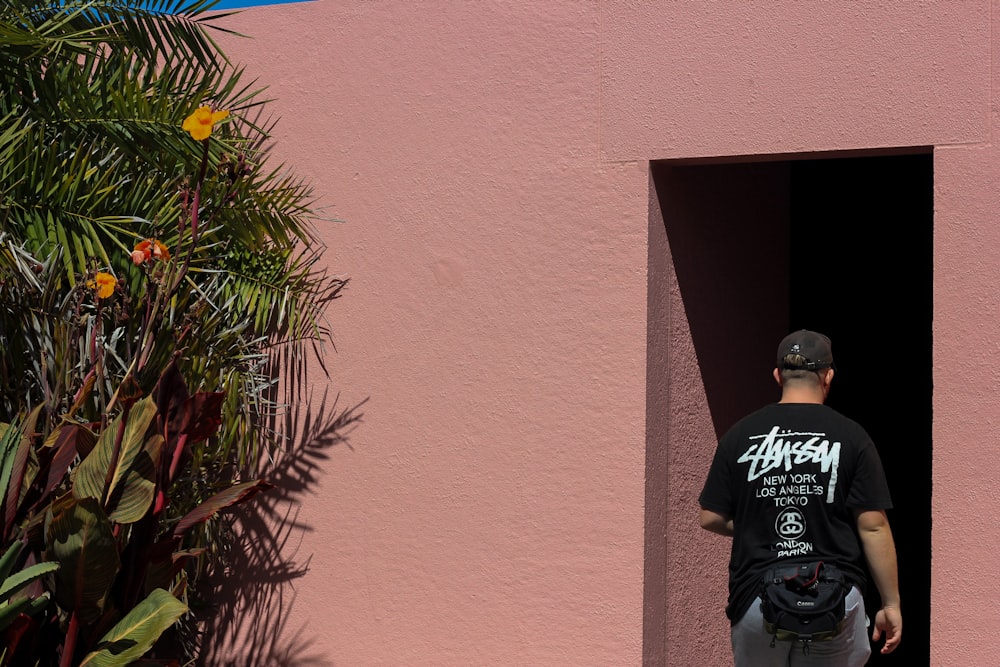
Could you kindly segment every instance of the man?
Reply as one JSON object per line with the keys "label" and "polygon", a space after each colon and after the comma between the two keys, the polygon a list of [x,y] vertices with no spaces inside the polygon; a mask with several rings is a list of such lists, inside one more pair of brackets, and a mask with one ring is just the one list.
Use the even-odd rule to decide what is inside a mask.
{"label": "man", "polygon": [[[891,501],[878,453],[866,432],[858,424],[825,405],[835,371],[830,340],[823,335],[804,329],[786,336],[779,346],[773,375],[781,390],[781,399],[740,420],[721,438],[700,499],[700,524],[707,530],[733,538],[729,571],[729,599],[726,612],[732,624],[731,637],[736,667],[862,667],[870,655],[863,595],[866,579],[862,555],[866,560],[883,605],[875,617],[872,642],[886,637],[881,653],[891,653],[900,643],[902,628],[894,543],[885,512]],[[841,632],[826,642],[777,641],[765,628],[759,597],[765,573],[777,565],[817,561],[841,569],[850,585]]]}

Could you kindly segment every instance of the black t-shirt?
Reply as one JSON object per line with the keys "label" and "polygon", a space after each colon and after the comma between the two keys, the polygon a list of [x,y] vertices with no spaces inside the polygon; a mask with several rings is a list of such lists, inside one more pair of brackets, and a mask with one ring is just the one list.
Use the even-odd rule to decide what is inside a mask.
{"label": "black t-shirt", "polygon": [[759,593],[760,580],[765,571],[777,562],[820,560],[840,568],[863,590],[866,582],[862,550],[857,536],[854,511],[890,509],[891,501],[880,458],[868,434],[855,422],[822,404],[770,404],[739,421],[721,438],[699,501],[702,508],[733,518],[734,532],[729,571],[729,603],[725,612],[733,623],[739,620]]}

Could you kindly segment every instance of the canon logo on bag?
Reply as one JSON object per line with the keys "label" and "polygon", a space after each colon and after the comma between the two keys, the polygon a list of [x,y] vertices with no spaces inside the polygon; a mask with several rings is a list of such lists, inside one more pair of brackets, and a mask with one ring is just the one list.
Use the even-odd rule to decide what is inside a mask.
{"label": "canon logo on bag", "polygon": [[800,600],[796,601],[796,606],[801,607],[810,607],[815,606],[815,603],[810,601],[809,601]]}

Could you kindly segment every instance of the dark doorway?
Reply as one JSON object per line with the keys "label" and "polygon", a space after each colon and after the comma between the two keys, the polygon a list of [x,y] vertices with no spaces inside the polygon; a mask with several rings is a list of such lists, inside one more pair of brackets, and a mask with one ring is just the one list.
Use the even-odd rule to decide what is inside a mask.
{"label": "dark doorway", "polygon": [[[873,655],[868,665],[929,665],[932,378],[932,293],[933,167],[931,154],[913,155],[803,161],[791,163],[791,239],[790,328],[811,328],[827,332],[833,341],[838,370],[828,404],[861,423],[873,438],[883,460],[896,509],[888,512],[897,544],[901,593],[904,603],[904,642],[891,656]],[[871,589],[866,607],[877,610],[877,595]]]}
{"label": "dark doorway", "polygon": [[[868,665],[929,666],[931,484],[933,159],[928,149],[896,154],[694,164],[652,163],[651,170],[655,198],[666,239],[656,249],[651,226],[649,373],[669,374],[668,354],[659,354],[659,346],[669,346],[669,336],[655,335],[655,303],[666,298],[663,287],[652,283],[661,274],[654,251],[668,253],[687,319],[716,433],[720,435],[740,416],[778,396],[770,376],[776,342],[790,329],[807,328],[828,332],[833,341],[838,370],[829,404],[862,424],[872,436],[882,456],[896,509],[889,512],[897,545],[905,624],[902,647],[889,657],[874,654]],[[648,405],[651,423],[666,410],[654,400]],[[869,613],[874,616],[878,594],[869,588]],[[648,434],[651,451],[663,438]],[[647,528],[660,519],[647,515]]]}

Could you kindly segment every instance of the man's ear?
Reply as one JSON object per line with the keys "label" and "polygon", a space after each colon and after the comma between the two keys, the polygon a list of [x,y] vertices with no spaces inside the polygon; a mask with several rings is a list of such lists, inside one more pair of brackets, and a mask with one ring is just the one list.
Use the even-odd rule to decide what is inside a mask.
{"label": "man's ear", "polygon": [[822,380],[822,384],[824,396],[828,396],[832,385],[832,381],[834,376],[834,368],[827,368],[823,373]]}
{"label": "man's ear", "polygon": [[779,369],[775,367],[772,374],[774,379],[779,386],[779,387],[782,386],[782,381]]}

